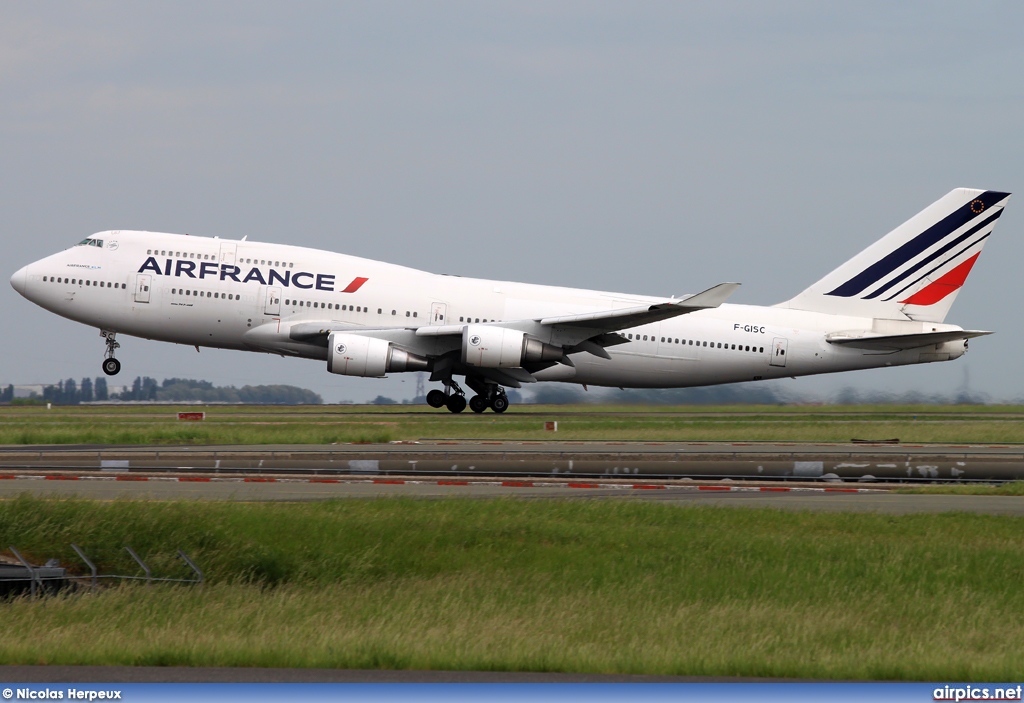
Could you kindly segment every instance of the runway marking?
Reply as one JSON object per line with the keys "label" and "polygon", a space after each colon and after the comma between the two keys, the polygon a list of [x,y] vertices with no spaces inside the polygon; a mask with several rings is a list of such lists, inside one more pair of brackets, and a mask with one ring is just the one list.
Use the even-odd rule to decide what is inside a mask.
{"label": "runway marking", "polygon": [[293,483],[328,484],[414,485],[461,486],[493,486],[511,488],[547,488],[645,490],[744,492],[824,492],[859,493],[886,493],[885,489],[842,487],[699,485],[681,485],[650,483],[640,483],[636,484],[558,481],[485,480],[477,481],[441,479],[326,478],[229,477],[213,476],[131,476],[127,475],[109,476],[53,474],[0,474],[0,479],[17,480],[84,481],[126,481],[137,482],[156,481],[190,483]]}

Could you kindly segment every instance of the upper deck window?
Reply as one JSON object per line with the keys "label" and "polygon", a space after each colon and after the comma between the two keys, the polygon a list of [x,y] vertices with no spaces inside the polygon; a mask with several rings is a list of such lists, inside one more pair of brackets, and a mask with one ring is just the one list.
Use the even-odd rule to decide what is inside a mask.
{"label": "upper deck window", "polygon": [[93,246],[103,248],[104,242],[103,240],[89,237],[83,240],[75,246]]}

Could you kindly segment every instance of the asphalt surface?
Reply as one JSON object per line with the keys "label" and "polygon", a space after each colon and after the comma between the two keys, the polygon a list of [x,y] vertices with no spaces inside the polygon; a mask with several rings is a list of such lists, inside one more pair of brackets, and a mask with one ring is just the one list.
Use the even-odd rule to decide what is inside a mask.
{"label": "asphalt surface", "polygon": [[159,447],[64,446],[32,447],[16,446],[0,447],[0,474],[26,469],[125,471],[209,471],[226,474],[251,472],[310,473],[325,475],[364,474],[417,474],[508,475],[599,477],[645,476],[711,478],[743,478],[930,481],[935,480],[1024,480],[1024,445],[920,445],[876,443],[791,443],[617,442],[435,441],[377,444]]}

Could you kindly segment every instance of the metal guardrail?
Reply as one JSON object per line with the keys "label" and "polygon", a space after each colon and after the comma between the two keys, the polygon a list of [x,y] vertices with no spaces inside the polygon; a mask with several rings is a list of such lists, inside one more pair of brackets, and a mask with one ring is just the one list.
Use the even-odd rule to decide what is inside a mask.
{"label": "metal guardrail", "polygon": [[98,587],[100,579],[123,580],[144,580],[147,584],[160,583],[203,584],[205,578],[203,572],[180,548],[176,553],[195,574],[194,578],[179,578],[154,576],[151,569],[139,555],[129,546],[125,546],[125,550],[144,572],[144,576],[121,574],[100,574],[96,565],[78,545],[72,543],[70,546],[89,569],[90,575],[86,577],[68,574],[66,569],[49,562],[44,566],[35,566],[29,563],[14,546],[9,546],[9,550],[20,563],[20,567],[14,564],[0,565],[0,585],[11,584],[28,583],[30,597],[34,598],[48,590],[56,590],[69,584],[87,578],[90,592]]}

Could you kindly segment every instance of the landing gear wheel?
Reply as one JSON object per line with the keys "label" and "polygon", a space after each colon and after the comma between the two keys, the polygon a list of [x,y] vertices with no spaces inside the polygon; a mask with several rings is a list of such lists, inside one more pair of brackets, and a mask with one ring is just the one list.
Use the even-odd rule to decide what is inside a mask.
{"label": "landing gear wheel", "polygon": [[116,332],[100,329],[100,336],[104,338],[106,349],[102,366],[104,373],[109,376],[118,374],[121,368],[120,362],[115,358],[115,354],[120,345],[116,340]]}
{"label": "landing gear wheel", "polygon": [[436,389],[429,391],[426,397],[426,401],[429,406],[435,408],[441,408],[445,406],[447,399],[443,391]]}
{"label": "landing gear wheel", "polygon": [[507,396],[504,394],[498,394],[491,400],[491,407],[495,413],[502,413],[509,408],[509,402]]}
{"label": "landing gear wheel", "polygon": [[463,395],[451,395],[447,401],[447,407],[449,411],[456,414],[461,412],[466,408],[467,402]]}
{"label": "landing gear wheel", "polygon": [[476,413],[482,413],[487,409],[489,405],[486,397],[482,395],[474,395],[469,402],[469,406],[472,411]]}

